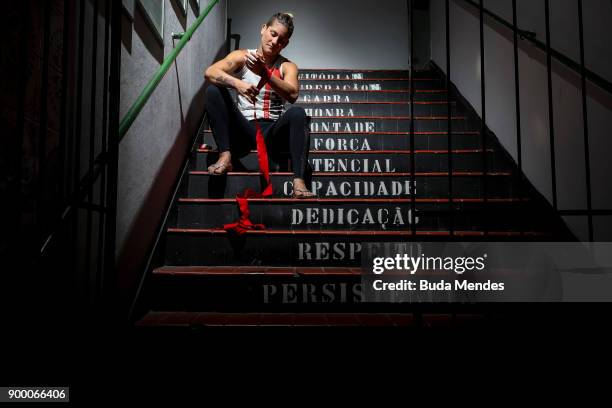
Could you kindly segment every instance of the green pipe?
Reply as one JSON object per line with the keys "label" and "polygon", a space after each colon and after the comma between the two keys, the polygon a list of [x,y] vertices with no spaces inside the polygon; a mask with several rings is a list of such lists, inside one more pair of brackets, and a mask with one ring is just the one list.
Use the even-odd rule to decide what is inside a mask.
{"label": "green pipe", "polygon": [[186,44],[191,38],[193,34],[201,24],[206,17],[219,0],[211,0],[205,9],[183,36],[171,53],[163,62],[155,75],[145,87],[139,96],[120,123],[118,143],[121,141],[150,97],[180,53]]}

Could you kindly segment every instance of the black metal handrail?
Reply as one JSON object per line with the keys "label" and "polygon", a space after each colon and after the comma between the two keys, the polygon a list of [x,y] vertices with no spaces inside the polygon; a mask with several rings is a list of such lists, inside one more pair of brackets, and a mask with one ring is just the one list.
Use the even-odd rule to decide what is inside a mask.
{"label": "black metal handrail", "polygon": [[[51,265],[62,251],[71,254],[68,260],[71,278],[84,291],[79,294],[91,301],[90,305],[96,305],[116,316],[118,281],[116,261],[116,243],[119,146],[121,139],[167,69],[218,1],[211,0],[160,68],[124,119],[120,122],[120,80],[121,24],[122,6],[110,1],[93,0],[90,4],[78,2],[79,7],[74,9],[75,2],[64,2],[64,15],[60,121],[58,155],[60,159],[57,209],[50,210],[43,194],[48,189],[42,176],[37,180],[37,219],[39,236],[36,245],[36,255],[40,262]],[[47,95],[51,77],[47,74],[49,62],[50,22],[50,6],[45,2],[42,35],[44,40],[42,56],[43,64],[40,134],[44,135],[49,120]],[[47,164],[45,137],[38,146],[39,174],[44,174]],[[92,35],[88,37],[88,5],[96,16],[103,13],[104,21],[94,17],[91,28]],[[23,6],[24,22],[27,22],[28,6]],[[70,74],[71,54],[74,59],[74,73]],[[24,114],[20,111],[18,117],[20,130]],[[74,101],[74,113],[70,110],[71,94]],[[80,237],[83,237],[83,251],[79,251]],[[102,111],[101,119],[96,119],[96,111]],[[79,210],[86,211],[81,222]],[[25,102],[20,99],[18,105],[23,108]],[[21,157],[22,153],[15,151],[15,157]],[[90,53],[93,63],[87,63]],[[88,84],[85,78],[90,76],[91,80]]]}
{"label": "black metal handrail", "polygon": [[[546,54],[548,98],[549,128],[551,164],[552,206],[557,215],[582,215],[588,218],[588,240],[593,242],[594,236],[593,216],[601,214],[612,215],[612,210],[593,210],[592,200],[591,169],[589,145],[589,130],[587,96],[587,80],[612,95],[612,83],[586,68],[585,59],[584,21],[582,0],[577,0],[577,21],[579,30],[580,48],[580,64],[551,47],[550,18],[550,7],[549,0],[544,0],[546,42],[542,43],[533,32],[522,30],[517,27],[517,9],[516,0],[512,0],[513,21],[510,23],[498,15],[483,7],[483,0],[474,1],[470,0],[462,0],[477,9],[480,30],[481,86],[482,120],[483,161],[486,175],[486,122],[485,61],[484,33],[483,26],[486,15],[513,32],[517,126],[517,156],[520,176],[519,191],[523,191],[525,176],[523,172],[521,134],[521,130],[518,46],[518,36],[528,41]],[[552,76],[552,57],[575,73],[580,79],[583,125],[586,196],[586,210],[559,210],[558,206],[555,146],[554,106]],[[447,66],[447,78],[451,77],[450,66],[450,42],[448,34],[450,27],[448,0],[446,0]],[[484,190],[486,196],[486,181],[483,176]]]}
{"label": "black metal handrail", "polygon": [[[483,12],[500,24],[513,31],[516,31],[520,37],[527,41],[545,53],[549,51],[551,56],[573,71],[578,75],[581,75],[583,68],[581,64],[575,61],[566,55],[552,48],[549,49],[546,44],[537,39],[537,33],[526,30],[522,30],[498,15],[483,7]],[[584,68],[584,71],[586,79],[606,91],[612,94],[612,83],[602,77],[589,69]],[[460,0],[471,5],[476,8],[480,8],[479,4],[472,0]]]}
{"label": "black metal handrail", "polygon": [[[52,228],[41,243],[40,253],[44,254],[49,244],[54,238],[58,232],[60,227],[73,212],[88,197],[89,206],[91,207],[92,188],[98,177],[109,164],[113,167],[116,160],[112,151],[104,151],[94,158],[93,144],[90,140],[90,150],[87,173],[81,178],[79,171],[74,171],[74,184],[77,188],[67,199],[61,215],[56,221],[57,227]],[[117,145],[119,143],[158,84],[173,62],[213,7],[217,4],[218,0],[211,0],[207,7],[181,39],[174,50],[167,58],[125,116],[119,125]],[[75,144],[80,147],[81,143],[82,108],[81,92],[77,92]],[[79,64],[77,82],[82,88],[83,78],[83,41],[79,41],[78,56],[77,60]],[[79,34],[78,38],[82,39],[84,35],[84,14],[80,13]],[[80,166],[80,155],[76,155],[74,168],[78,170]],[[95,111],[95,99],[93,96],[90,107],[91,113]],[[119,83],[118,75],[114,75],[111,85],[115,85]],[[96,78],[96,64],[92,64],[92,77]],[[112,47],[120,47],[119,38],[113,42]],[[94,121],[90,125],[90,137],[93,137]],[[92,95],[95,95],[95,81],[92,81]],[[99,2],[95,1],[93,7],[97,12]],[[110,142],[109,149],[117,150]],[[91,224],[90,216],[88,215],[87,225]],[[110,225],[106,225],[110,230],[115,228]],[[94,53],[97,48],[94,44]],[[118,58],[115,63],[119,64]]]}

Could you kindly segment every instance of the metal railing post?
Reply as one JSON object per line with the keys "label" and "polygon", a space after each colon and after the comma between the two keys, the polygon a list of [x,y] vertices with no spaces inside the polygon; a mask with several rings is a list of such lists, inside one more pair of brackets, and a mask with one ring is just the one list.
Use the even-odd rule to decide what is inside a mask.
{"label": "metal railing post", "polygon": [[452,108],[450,99],[451,69],[450,33],[450,9],[449,0],[445,0],[446,51],[446,87],[447,109],[448,119],[447,123],[448,141],[448,179],[449,201],[449,233],[451,237],[455,234],[454,227],[455,219],[454,215],[453,186],[453,152],[452,148],[453,144],[452,137]]}
{"label": "metal railing post", "polygon": [[[104,61],[103,84],[102,121],[101,144],[101,152],[107,152],[107,141],[109,133],[108,125],[109,69],[109,52],[111,25],[111,0],[106,0],[105,9],[105,20]],[[107,216],[106,211],[99,213],[98,246],[98,260],[96,270],[96,287],[97,291],[95,295],[98,304],[101,299],[104,273],[104,245],[106,218]],[[100,175],[100,190],[99,195],[101,204],[104,204],[106,195],[106,171],[102,171]]]}
{"label": "metal railing post", "polygon": [[[93,0],[93,28],[92,51],[91,83],[90,96],[90,115],[88,173],[93,173],[93,169],[96,137],[96,99],[97,77],[98,27],[98,18],[99,0]],[[93,199],[93,183],[88,186],[87,199],[86,235],[85,258],[85,264],[88,272],[87,281],[88,298],[92,299],[90,291],[91,285],[91,266],[93,215],[92,211]]]}
{"label": "metal railing post", "polygon": [[416,163],[415,146],[414,103],[414,37],[414,7],[413,0],[409,0],[409,8],[410,53],[409,80],[410,102],[410,162],[411,184],[411,216],[412,220],[411,225],[411,231],[413,236],[416,236],[416,182]]}
{"label": "metal railing post", "polygon": [[584,149],[585,171],[587,195],[588,240],[593,243],[594,236],[593,223],[591,179],[590,158],[589,135],[588,108],[586,78],[585,51],[584,34],[583,7],[582,0],[578,0],[578,17],[579,27],[580,49],[580,68],[582,99],[582,108],[584,132]]}
{"label": "metal railing post", "polygon": [[41,81],[40,118],[38,136],[38,157],[37,192],[37,217],[36,224],[38,228],[38,233],[35,241],[40,244],[48,227],[47,216],[50,212],[49,203],[46,196],[46,192],[47,188],[45,179],[48,171],[47,166],[47,140],[49,133],[48,129],[49,119],[49,105],[48,101],[49,77],[50,41],[51,30],[50,26],[51,14],[51,6],[50,2],[44,2],[43,11],[44,19],[42,32],[44,37],[43,44],[43,50],[41,70]]}
{"label": "metal railing post", "polygon": [[[517,9],[516,0],[512,0],[513,28],[514,77],[515,83],[516,134],[517,152],[518,178],[518,195],[519,199],[523,200],[524,188],[524,182],[522,158],[522,148],[521,109],[520,86],[519,60],[518,47],[518,32]],[[526,230],[526,225],[521,224],[520,230],[522,236]]]}
{"label": "metal railing post", "polygon": [[227,22],[226,42],[226,54],[229,54],[231,51],[231,42],[232,38],[231,31],[232,19],[229,19],[228,17]]}
{"label": "metal railing post", "polygon": [[117,192],[118,176],[119,121],[120,81],[121,20],[121,5],[113,2],[111,13],[111,54],[109,84],[109,118],[108,141],[107,172],[107,188],[105,200],[106,211],[104,257],[104,275],[102,293],[105,310],[109,311],[112,318],[118,312],[117,305],[113,303],[117,300],[118,280],[115,255],[116,247]]}
{"label": "metal railing post", "polygon": [[557,185],[556,178],[556,163],[555,140],[554,107],[552,77],[551,45],[550,22],[550,11],[549,0],[544,0],[545,8],[546,45],[547,72],[548,94],[549,118],[550,146],[551,168],[551,180],[553,208],[556,212],[558,209]]}
{"label": "metal railing post", "polygon": [[479,0],[479,25],[480,47],[481,94],[481,103],[482,107],[481,116],[481,133],[482,155],[482,168],[483,172],[482,179],[482,187],[484,214],[484,232],[486,236],[489,230],[488,223],[488,201],[487,196],[488,192],[487,183],[487,174],[488,172],[487,157],[486,104],[486,86],[485,63],[484,27],[484,13],[483,0]]}

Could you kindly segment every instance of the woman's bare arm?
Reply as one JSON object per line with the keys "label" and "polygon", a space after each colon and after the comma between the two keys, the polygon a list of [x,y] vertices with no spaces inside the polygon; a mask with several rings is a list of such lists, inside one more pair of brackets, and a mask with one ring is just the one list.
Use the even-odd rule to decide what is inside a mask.
{"label": "woman's bare arm", "polygon": [[275,92],[290,103],[294,103],[297,99],[299,94],[298,69],[294,63],[290,62],[283,63],[281,67],[283,70],[283,79],[273,76],[269,76],[264,59],[260,54],[251,54],[247,53],[244,58],[244,61],[248,69],[268,81]]}
{"label": "woman's bare arm", "polygon": [[282,67],[283,69],[283,79],[273,76],[269,80],[272,87],[278,94],[290,103],[294,103],[298,99],[299,93],[298,70],[297,66],[291,62],[285,62]]}
{"label": "woman's bare arm", "polygon": [[216,85],[227,87],[236,88],[236,82],[239,80],[231,76],[230,74],[243,67],[244,54],[244,50],[236,50],[229,54],[223,59],[211,65],[205,72],[205,78]]}
{"label": "woman's bare arm", "polygon": [[244,66],[244,58],[247,50],[236,50],[229,54],[223,59],[210,66],[205,72],[205,78],[214,84],[220,86],[236,89],[240,94],[244,96],[252,102],[254,102],[259,92],[255,85],[250,84],[234,77],[230,74],[240,69]]}

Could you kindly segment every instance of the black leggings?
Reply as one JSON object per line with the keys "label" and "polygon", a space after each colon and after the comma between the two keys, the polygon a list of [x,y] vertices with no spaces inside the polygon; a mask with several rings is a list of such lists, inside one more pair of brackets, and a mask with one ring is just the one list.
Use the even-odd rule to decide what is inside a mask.
{"label": "black leggings", "polygon": [[[229,92],[226,88],[211,84],[206,91],[206,108],[214,139],[220,152],[228,151],[242,153],[256,148],[256,128],[254,123],[247,120],[237,108]],[[310,142],[309,118],[303,108],[294,106],[289,109],[276,121],[258,120],[268,149],[274,148],[274,151],[290,151],[294,177],[304,179],[308,162],[308,157]]]}

